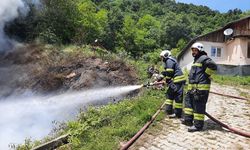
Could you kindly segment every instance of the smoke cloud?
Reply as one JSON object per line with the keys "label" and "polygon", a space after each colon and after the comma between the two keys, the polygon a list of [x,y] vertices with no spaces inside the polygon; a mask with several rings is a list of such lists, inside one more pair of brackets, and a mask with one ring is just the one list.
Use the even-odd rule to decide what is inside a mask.
{"label": "smoke cloud", "polygon": [[6,50],[6,49],[10,49],[13,43],[13,41],[6,36],[4,32],[4,28],[6,23],[11,21],[18,17],[20,15],[25,15],[29,10],[27,3],[31,3],[38,4],[39,2],[39,0],[0,0],[0,52]]}

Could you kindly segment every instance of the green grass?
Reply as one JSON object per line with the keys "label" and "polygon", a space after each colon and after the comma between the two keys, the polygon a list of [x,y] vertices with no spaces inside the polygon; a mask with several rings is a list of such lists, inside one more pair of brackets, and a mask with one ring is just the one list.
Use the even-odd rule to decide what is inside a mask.
{"label": "green grass", "polygon": [[240,96],[250,99],[250,93],[245,92],[241,91],[240,92]]}
{"label": "green grass", "polygon": [[143,95],[129,100],[125,100],[117,104],[112,104],[105,106],[100,109],[91,108],[85,113],[80,113],[79,120],[68,123],[67,132],[71,134],[70,140],[72,144],[73,149],[90,150],[100,149],[104,150],[117,149],[119,148],[119,142],[128,140],[135,135],[140,128],[146,123],[161,105],[164,99],[164,94],[159,91],[145,91]]}
{"label": "green grass", "polygon": [[250,76],[236,76],[220,75],[214,75],[213,77],[213,81],[217,83],[225,85],[238,86],[245,88],[250,88]]}
{"label": "green grass", "polygon": [[137,72],[138,75],[139,73],[139,80],[142,82],[146,81],[148,78],[146,71],[147,71],[147,66],[148,68],[149,64],[141,60],[136,61],[134,60],[127,60],[126,64],[127,63],[133,66],[134,66]]}

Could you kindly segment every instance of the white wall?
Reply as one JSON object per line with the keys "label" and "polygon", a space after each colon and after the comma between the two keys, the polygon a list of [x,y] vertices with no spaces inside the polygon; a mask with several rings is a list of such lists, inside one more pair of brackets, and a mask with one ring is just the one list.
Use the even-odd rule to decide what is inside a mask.
{"label": "white wall", "polygon": [[[223,43],[218,43],[202,41],[196,41],[202,43],[204,45],[204,49],[207,53],[209,57],[213,59],[216,63],[223,63],[226,59],[225,54],[226,56],[225,44]],[[191,69],[191,66],[193,62],[193,58],[194,59],[191,52],[191,49],[187,50],[180,60],[180,62],[179,63],[181,68],[183,69],[185,68],[189,70]],[[221,55],[222,57],[221,58],[211,57],[211,48],[212,46],[217,47],[218,47],[222,48]]]}
{"label": "white wall", "polygon": [[191,50],[187,50],[183,55],[179,62],[180,67],[183,69],[185,68],[189,70],[191,69],[191,66],[193,62],[193,57],[191,53]]}
{"label": "white wall", "polygon": [[250,63],[250,59],[248,58],[247,57],[248,41],[250,40],[247,38],[236,38],[236,39],[230,42],[226,43],[227,55],[227,62],[226,60],[225,64],[234,65],[249,65]]}
{"label": "white wall", "polygon": [[[196,41],[201,43],[204,45],[204,49],[207,53],[210,58],[214,60],[217,64],[236,65],[249,65],[250,63],[250,59],[248,58],[247,57],[247,46],[249,39],[243,38],[236,38],[235,40],[229,41],[225,43],[219,43],[203,41]],[[191,49],[187,50],[180,60],[179,65],[180,63],[180,67],[184,69],[185,68],[189,70],[191,67],[193,60],[193,58],[191,53]],[[213,47],[218,47],[222,48],[221,55],[221,57],[212,57],[211,54],[211,48]]]}
{"label": "white wall", "polygon": [[[210,58],[214,60],[217,64],[222,64],[226,61],[226,57],[227,53],[226,47],[224,43],[220,43],[210,42],[201,41],[201,42],[204,46],[204,48]],[[221,48],[221,57],[212,57],[211,54],[211,48],[213,47],[217,47]]]}
{"label": "white wall", "polygon": [[244,39],[243,40],[243,44],[244,42],[243,47],[242,54],[243,56],[242,57],[245,64],[250,65],[250,58],[247,58],[248,44],[249,43],[250,45],[250,39],[246,39],[248,38]]}

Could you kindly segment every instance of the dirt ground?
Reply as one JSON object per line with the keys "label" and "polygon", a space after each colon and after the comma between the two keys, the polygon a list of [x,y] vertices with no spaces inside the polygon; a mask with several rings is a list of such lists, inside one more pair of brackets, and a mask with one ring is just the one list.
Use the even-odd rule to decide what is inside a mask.
{"label": "dirt ground", "polygon": [[60,49],[51,47],[49,48],[43,45],[35,45],[30,44],[16,48],[16,50],[0,55],[0,89],[1,87],[0,98],[15,94],[19,94],[25,92],[33,92],[41,94],[45,94],[59,92],[64,92],[68,90],[79,90],[87,88],[94,88],[111,86],[132,85],[137,84],[137,76],[134,68],[125,64],[122,60],[117,59],[108,61],[95,57],[96,56],[87,57],[82,53],[80,48],[76,49],[74,53],[63,53]]}
{"label": "dirt ground", "polygon": [[[247,150],[250,149],[250,138],[243,137],[230,132],[216,124],[210,119],[206,118],[205,121],[204,131],[200,132],[192,133],[187,132],[187,127],[181,124],[179,119],[169,119],[167,116],[163,121],[153,124],[135,143],[130,149],[131,150],[170,150],[175,149],[179,150],[198,149],[228,149],[232,150],[241,149]],[[219,96],[218,95],[210,94],[209,99],[207,106],[207,112],[216,118],[227,124],[232,127],[245,131],[249,133],[250,131],[250,102],[248,101],[241,100]],[[222,93],[236,96],[240,96],[241,92],[245,92],[250,93],[250,89],[242,89],[234,87],[215,84],[213,84],[211,90]]]}

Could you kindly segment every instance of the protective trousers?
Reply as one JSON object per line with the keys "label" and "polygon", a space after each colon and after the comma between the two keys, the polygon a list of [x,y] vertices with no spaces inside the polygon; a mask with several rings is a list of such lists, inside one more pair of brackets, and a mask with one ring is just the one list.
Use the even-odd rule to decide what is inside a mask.
{"label": "protective trousers", "polygon": [[185,98],[185,99],[184,118],[185,122],[194,123],[194,126],[199,129],[202,129],[204,125],[204,119],[205,115],[206,105],[208,99],[209,91],[207,90],[189,90]]}
{"label": "protective trousers", "polygon": [[177,117],[181,117],[182,113],[183,103],[182,105],[183,99],[183,92],[184,84],[182,83],[171,83],[175,85],[171,86],[170,85],[167,91],[166,94],[167,99],[165,103],[166,103],[166,113],[170,115],[171,114],[175,113]]}

